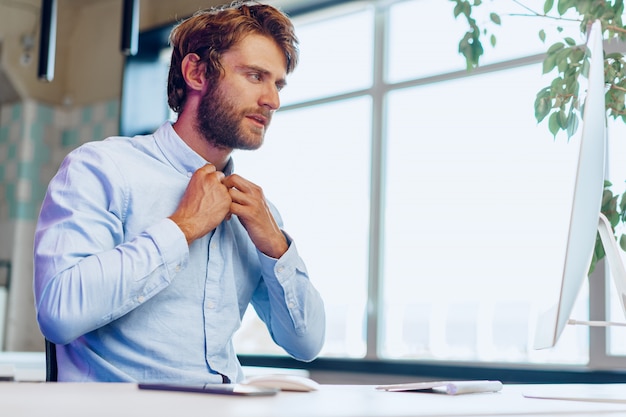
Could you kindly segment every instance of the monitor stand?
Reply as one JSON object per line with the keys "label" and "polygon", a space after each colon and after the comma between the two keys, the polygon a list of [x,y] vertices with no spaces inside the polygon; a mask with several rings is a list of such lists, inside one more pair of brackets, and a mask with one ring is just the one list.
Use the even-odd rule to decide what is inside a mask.
{"label": "monitor stand", "polygon": [[[616,403],[626,403],[626,385],[622,384],[608,383],[594,384],[556,384],[549,386],[545,385],[540,388],[530,388],[522,393],[525,398],[582,401]],[[626,270],[622,261],[619,248],[616,241],[609,221],[604,214],[600,213],[598,231],[606,254],[605,263],[609,263],[609,271],[611,272],[624,314],[626,314]],[[574,324],[605,327],[612,326],[626,326],[626,323],[603,321],[579,321],[570,319],[567,324]]]}
{"label": "monitor stand", "polygon": [[[598,227],[598,232],[600,236],[601,242],[605,251],[605,262],[607,263],[615,285],[624,315],[626,316],[626,269],[622,261],[619,248],[613,234],[612,228],[609,221],[605,215],[600,212]],[[597,326],[601,327],[616,326],[626,326],[626,323],[619,322],[599,321],[585,321],[569,319],[567,324],[578,325]]]}

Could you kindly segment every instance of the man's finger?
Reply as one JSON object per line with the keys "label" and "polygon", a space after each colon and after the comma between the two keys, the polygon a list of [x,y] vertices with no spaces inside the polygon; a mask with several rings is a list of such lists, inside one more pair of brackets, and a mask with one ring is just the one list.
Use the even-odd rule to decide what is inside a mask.
{"label": "man's finger", "polygon": [[244,192],[250,188],[249,182],[242,177],[236,174],[232,174],[227,177],[222,181],[224,185],[228,187],[229,189],[234,188]]}

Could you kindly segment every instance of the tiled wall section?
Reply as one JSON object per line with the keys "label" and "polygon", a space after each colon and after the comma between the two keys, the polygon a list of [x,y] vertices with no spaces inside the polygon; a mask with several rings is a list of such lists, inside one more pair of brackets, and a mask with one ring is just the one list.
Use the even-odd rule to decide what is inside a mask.
{"label": "tiled wall section", "polygon": [[16,198],[18,154],[18,145],[23,133],[23,124],[22,119],[23,107],[20,105],[0,107],[0,214],[0,219],[9,219],[9,211],[16,210],[15,204],[9,204],[9,201],[15,202]]}
{"label": "tiled wall section", "polygon": [[80,144],[118,134],[119,128],[119,102],[116,100],[73,109],[56,108],[30,101],[7,105],[0,108],[0,220],[35,220],[48,183],[58,168],[65,155]]}

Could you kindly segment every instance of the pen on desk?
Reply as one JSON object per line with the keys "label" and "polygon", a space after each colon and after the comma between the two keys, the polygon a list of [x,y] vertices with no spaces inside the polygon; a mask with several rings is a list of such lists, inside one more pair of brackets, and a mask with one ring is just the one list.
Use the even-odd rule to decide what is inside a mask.
{"label": "pen on desk", "polygon": [[501,382],[496,380],[467,380],[463,381],[434,381],[410,383],[386,385],[377,386],[376,389],[381,390],[398,392],[407,391],[414,391],[437,392],[452,395],[487,392],[496,392],[501,390],[503,386]]}

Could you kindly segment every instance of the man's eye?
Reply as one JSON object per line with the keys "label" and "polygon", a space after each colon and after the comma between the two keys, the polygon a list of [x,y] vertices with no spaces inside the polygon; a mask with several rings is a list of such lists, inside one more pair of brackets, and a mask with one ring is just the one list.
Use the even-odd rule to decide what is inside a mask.
{"label": "man's eye", "polygon": [[259,73],[252,73],[249,76],[252,80],[257,81],[261,81],[262,79],[262,75]]}

